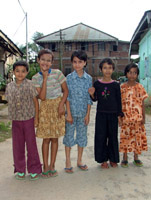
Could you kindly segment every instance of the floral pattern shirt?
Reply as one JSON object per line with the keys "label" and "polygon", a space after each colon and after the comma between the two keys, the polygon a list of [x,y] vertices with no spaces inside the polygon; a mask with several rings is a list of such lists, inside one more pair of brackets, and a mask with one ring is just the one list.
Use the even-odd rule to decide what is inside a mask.
{"label": "floral pattern shirt", "polygon": [[6,89],[5,96],[8,102],[8,108],[9,118],[12,120],[28,120],[34,117],[35,113],[35,108],[33,98],[38,95],[37,94],[36,88],[34,87],[31,80],[25,79],[24,79],[20,86],[17,86],[16,82],[14,81],[8,84]]}
{"label": "floral pattern shirt", "polygon": [[96,80],[98,81],[94,82],[95,93],[94,94],[94,98],[93,100],[98,102],[97,105],[97,112],[108,113],[117,113],[117,115],[122,116],[123,116],[121,103],[121,99],[120,84],[115,81],[107,82],[103,82],[100,80]]}

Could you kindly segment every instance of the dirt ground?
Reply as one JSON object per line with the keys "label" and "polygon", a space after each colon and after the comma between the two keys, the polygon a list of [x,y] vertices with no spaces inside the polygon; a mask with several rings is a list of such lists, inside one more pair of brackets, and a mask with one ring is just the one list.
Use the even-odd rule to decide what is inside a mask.
{"label": "dirt ground", "polygon": [[[9,139],[4,142],[0,143],[0,200],[62,200],[132,200],[151,200],[151,117],[146,115],[146,126],[148,142],[148,152],[144,152],[140,157],[144,164],[144,166],[140,168],[133,165],[132,163],[133,159],[133,155],[129,154],[129,168],[122,168],[119,164],[118,168],[110,168],[105,170],[101,169],[99,164],[94,161],[94,136],[95,116],[96,104],[93,104],[91,111],[91,118],[88,130],[88,145],[85,149],[83,157],[83,161],[89,166],[89,170],[86,172],[80,171],[76,166],[77,151],[76,147],[73,147],[71,157],[72,155],[72,165],[74,168],[74,174],[66,174],[64,171],[65,163],[65,159],[64,146],[62,143],[62,138],[60,139],[59,144],[59,149],[57,157],[56,168],[58,170],[59,176],[57,177],[52,177],[48,179],[40,179],[36,181],[30,181],[28,175],[25,180],[20,181],[15,179],[13,172],[12,145],[11,139]],[[0,121],[2,120],[7,121],[8,119],[7,107],[0,112]],[[37,142],[40,156],[42,162],[41,147],[42,139],[37,139]]]}

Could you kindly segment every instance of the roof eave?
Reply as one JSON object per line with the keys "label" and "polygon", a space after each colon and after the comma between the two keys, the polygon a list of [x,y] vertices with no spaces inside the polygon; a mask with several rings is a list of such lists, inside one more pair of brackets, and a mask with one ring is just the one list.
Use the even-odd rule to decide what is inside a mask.
{"label": "roof eave", "polygon": [[[129,54],[132,55],[133,55],[135,51],[135,55],[136,54],[136,50],[138,54],[139,46],[137,46],[137,50],[135,46],[134,48],[134,44],[136,46],[141,40],[142,39],[141,36],[145,31],[146,33],[148,29],[149,30],[151,23],[151,10],[147,11],[146,11],[143,16],[138,25],[130,41],[130,47]],[[143,26],[147,21],[147,27],[144,29],[142,28]]]}

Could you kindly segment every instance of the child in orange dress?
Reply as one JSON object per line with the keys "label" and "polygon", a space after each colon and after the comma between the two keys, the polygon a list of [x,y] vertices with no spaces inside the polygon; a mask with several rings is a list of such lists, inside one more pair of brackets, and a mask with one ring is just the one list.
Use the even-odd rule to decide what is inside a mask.
{"label": "child in orange dress", "polygon": [[122,108],[123,114],[124,112],[124,117],[119,120],[120,121],[119,123],[121,127],[120,142],[120,152],[123,152],[123,159],[121,163],[122,168],[123,167],[128,167],[128,158],[127,153],[130,152],[134,152],[134,159],[133,164],[140,167],[144,165],[143,164],[138,158],[138,154],[141,154],[141,151],[147,151],[147,140],[145,128],[144,123],[145,125],[145,114],[144,101],[148,96],[144,88],[140,83],[136,82],[137,79],[139,74],[139,69],[137,65],[133,63],[132,63],[128,65],[127,65],[125,69],[124,73],[128,80],[127,82],[121,85]]}

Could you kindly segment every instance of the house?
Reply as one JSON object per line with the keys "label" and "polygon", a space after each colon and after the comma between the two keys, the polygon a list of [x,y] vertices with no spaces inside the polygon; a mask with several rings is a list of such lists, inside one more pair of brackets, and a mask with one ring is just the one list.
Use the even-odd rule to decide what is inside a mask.
{"label": "house", "polygon": [[121,41],[117,38],[99,30],[82,23],[77,24],[39,38],[35,42],[44,48],[48,48],[54,52],[55,58],[54,64],[54,68],[60,68],[63,72],[66,75],[72,71],[70,59],[71,55],[74,50],[80,49],[86,51],[88,58],[88,63],[86,69],[87,72],[94,77],[99,76],[99,64],[102,59],[106,57],[113,59],[116,65],[116,71],[121,72],[125,66],[129,61],[129,42],[125,41]]}
{"label": "house", "polygon": [[0,29],[0,73],[4,79],[5,73],[6,63],[9,64],[13,64],[17,57],[18,58],[23,56],[23,54],[20,50],[7,36],[8,35],[5,35]]}
{"label": "house", "polygon": [[130,44],[130,55],[139,55],[138,63],[140,71],[139,79],[140,83],[144,86],[150,97],[151,97],[151,10],[149,10],[145,12],[136,29],[131,39]]}

